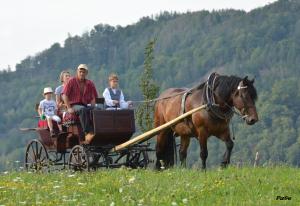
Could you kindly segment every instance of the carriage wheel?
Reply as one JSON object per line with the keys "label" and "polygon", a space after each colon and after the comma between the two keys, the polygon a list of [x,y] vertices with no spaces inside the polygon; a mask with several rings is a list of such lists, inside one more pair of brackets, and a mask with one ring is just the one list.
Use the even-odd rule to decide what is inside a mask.
{"label": "carriage wheel", "polygon": [[72,148],[72,149],[69,156],[69,160],[68,165],[69,165],[69,169],[75,171],[89,171],[90,169],[89,162],[89,158],[83,146],[79,145],[77,145]]}
{"label": "carriage wheel", "polygon": [[91,154],[91,155],[89,163],[89,166],[95,170],[98,168],[108,168],[109,166],[112,162],[111,158],[104,154],[105,153],[99,152],[101,153]]}
{"label": "carriage wheel", "polygon": [[143,151],[130,151],[128,155],[127,156],[126,165],[132,168],[142,168],[146,169],[149,163],[149,159],[147,151],[141,150]]}
{"label": "carriage wheel", "polygon": [[42,171],[46,172],[49,171],[49,158],[48,153],[45,147],[40,141],[35,139],[36,140],[32,140],[27,146],[25,158],[25,169],[28,171]]}

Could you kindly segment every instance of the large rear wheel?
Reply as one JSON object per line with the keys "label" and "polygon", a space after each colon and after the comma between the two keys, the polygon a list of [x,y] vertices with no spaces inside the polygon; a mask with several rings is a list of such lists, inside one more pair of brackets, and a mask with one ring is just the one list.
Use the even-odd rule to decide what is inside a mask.
{"label": "large rear wheel", "polygon": [[72,148],[72,149],[69,156],[69,162],[68,160],[69,169],[73,171],[89,171],[90,169],[89,162],[89,158],[87,153],[86,152],[84,147],[80,145],[77,145]]}
{"label": "large rear wheel", "polygon": [[28,171],[38,172],[36,171],[48,172],[49,170],[49,158],[48,153],[44,145],[38,140],[34,139],[27,145],[25,157],[25,169]]}

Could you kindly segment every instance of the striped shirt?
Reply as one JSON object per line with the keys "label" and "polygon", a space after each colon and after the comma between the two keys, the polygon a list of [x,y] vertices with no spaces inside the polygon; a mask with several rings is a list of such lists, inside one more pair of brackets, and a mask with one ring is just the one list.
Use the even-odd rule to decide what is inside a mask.
{"label": "striped shirt", "polygon": [[80,87],[80,81],[75,77],[74,77],[69,80],[69,82],[65,86],[63,90],[63,94],[65,94],[68,98],[71,106],[72,105],[78,104],[81,105],[85,105],[90,104],[92,100],[98,97],[98,93],[97,92],[94,84],[91,80],[85,79],[84,82],[84,87],[81,92]]}

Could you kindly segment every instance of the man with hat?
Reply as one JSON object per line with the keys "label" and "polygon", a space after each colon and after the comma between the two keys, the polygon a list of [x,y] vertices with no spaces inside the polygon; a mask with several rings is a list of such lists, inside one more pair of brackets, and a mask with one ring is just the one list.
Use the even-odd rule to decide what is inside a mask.
{"label": "man with hat", "polygon": [[85,133],[85,139],[87,143],[91,141],[94,137],[92,124],[91,121],[91,107],[87,107],[88,104],[91,104],[92,107],[95,106],[96,100],[98,96],[94,83],[90,80],[86,79],[88,72],[88,67],[84,64],[80,64],[77,69],[76,76],[70,79],[69,81],[65,86],[63,90],[63,99],[67,107],[68,113],[75,113],[79,114],[79,117],[82,128]]}

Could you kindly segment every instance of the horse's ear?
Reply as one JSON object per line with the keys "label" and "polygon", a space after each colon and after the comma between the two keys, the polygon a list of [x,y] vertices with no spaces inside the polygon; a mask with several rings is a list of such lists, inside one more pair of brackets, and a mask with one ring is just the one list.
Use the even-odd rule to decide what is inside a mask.
{"label": "horse's ear", "polygon": [[248,76],[245,76],[244,80],[243,78],[244,81],[248,80]]}
{"label": "horse's ear", "polygon": [[250,83],[253,84],[255,82],[255,78],[254,77],[251,81],[250,79]]}

